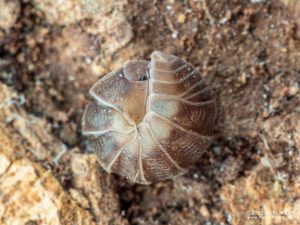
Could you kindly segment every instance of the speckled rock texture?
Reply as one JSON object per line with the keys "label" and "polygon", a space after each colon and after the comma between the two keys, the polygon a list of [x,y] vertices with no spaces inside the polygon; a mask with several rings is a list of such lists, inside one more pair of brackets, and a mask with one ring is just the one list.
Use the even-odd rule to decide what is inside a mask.
{"label": "speckled rock texture", "polygon": [[7,32],[9,31],[11,27],[13,27],[19,15],[20,11],[20,6],[19,1],[15,0],[0,0],[0,6],[1,10],[0,15],[0,29],[1,29]]}
{"label": "speckled rock texture", "polygon": [[[150,224],[194,225],[211,224],[245,225],[254,224],[272,225],[279,224],[293,225],[300,224],[299,211],[300,155],[300,5],[298,0],[239,0],[229,1],[207,0],[198,1],[190,0],[144,1],[120,0],[116,1],[98,0],[93,1],[87,0],[51,1],[45,0],[0,0],[0,224],[8,225],[15,224],[131,224],[135,225]],[[83,111],[88,101],[88,89],[103,75],[122,66],[127,61],[138,59],[149,60],[149,55],[154,50],[164,51],[180,56],[195,65],[216,95],[218,108],[214,141],[207,152],[186,175],[179,178],[146,186],[133,184],[118,176],[105,173],[98,164],[94,154],[81,134],[81,120]]]}

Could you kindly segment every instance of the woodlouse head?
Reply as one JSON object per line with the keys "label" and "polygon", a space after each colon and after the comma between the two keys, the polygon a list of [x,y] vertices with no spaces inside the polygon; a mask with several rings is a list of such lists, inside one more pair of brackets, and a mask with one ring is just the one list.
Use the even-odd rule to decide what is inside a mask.
{"label": "woodlouse head", "polygon": [[215,101],[211,91],[199,74],[191,65],[180,58],[170,54],[154,51],[151,56],[151,61],[133,61],[128,63],[122,68],[106,75],[95,84],[90,90],[91,101],[86,107],[82,122],[83,134],[87,136],[94,149],[103,168],[109,172],[113,172],[126,177],[134,182],[145,184],[178,176],[184,173],[207,149],[212,139],[215,113]]}

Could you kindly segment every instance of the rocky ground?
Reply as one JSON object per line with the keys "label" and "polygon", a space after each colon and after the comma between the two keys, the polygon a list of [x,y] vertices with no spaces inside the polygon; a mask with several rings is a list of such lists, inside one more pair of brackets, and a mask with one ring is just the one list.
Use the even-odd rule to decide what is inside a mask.
{"label": "rocky ground", "polygon": [[[54,1],[42,0],[0,0],[0,224],[32,225],[37,224],[191,224],[288,224],[300,224],[300,82],[300,2],[296,0],[187,0],[183,1],[83,0]],[[153,50],[167,51],[184,58],[195,66],[214,90],[218,104],[217,124],[215,130],[215,140],[209,150],[187,174],[174,180],[156,183],[148,186],[132,184],[119,176],[105,173],[99,166],[93,153],[80,133],[80,122],[84,108],[88,101],[88,90],[94,82],[107,73],[118,68],[131,59],[148,59]]]}

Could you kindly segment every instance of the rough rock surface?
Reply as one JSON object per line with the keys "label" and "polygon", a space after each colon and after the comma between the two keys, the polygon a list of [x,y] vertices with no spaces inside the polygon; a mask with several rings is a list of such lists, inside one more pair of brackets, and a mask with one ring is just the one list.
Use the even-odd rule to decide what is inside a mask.
{"label": "rough rock surface", "polygon": [[[0,224],[92,224],[282,224],[300,224],[299,213],[300,113],[300,5],[298,0],[237,0],[229,1],[207,0],[197,1],[191,0],[183,1],[81,0],[60,1],[36,0],[0,0]],[[184,58],[196,66],[215,92],[218,104],[217,125],[215,131],[216,138],[209,150],[187,174],[177,179],[144,186],[132,184],[120,177],[104,173],[98,165],[94,155],[80,133],[80,123],[83,110],[88,101],[87,93],[92,84],[105,74],[120,67],[127,61],[134,59],[147,59],[153,50],[167,51]]]}
{"label": "rough rock surface", "polygon": [[0,6],[1,10],[0,15],[0,29],[3,29],[4,31],[8,31],[15,23],[19,15],[20,9],[20,5],[18,1],[16,0],[0,0]]}
{"label": "rough rock surface", "polygon": [[[110,175],[104,174],[100,175],[96,160],[94,155],[83,155],[76,153],[76,149],[67,153],[59,146],[63,145],[56,138],[51,136],[46,130],[45,124],[37,118],[34,120],[19,107],[16,99],[17,95],[11,89],[0,83],[0,119],[1,123],[0,136],[0,224],[47,224],[51,225],[60,224],[127,224],[119,214],[119,202],[117,196],[114,191],[114,185],[109,178]],[[61,162],[61,161],[68,161],[67,166],[68,174],[61,174],[58,179],[56,170],[60,170]],[[71,177],[74,187],[64,188],[63,183],[66,182],[67,177]],[[102,200],[107,198],[107,202]]]}
{"label": "rough rock surface", "polygon": [[[26,224],[30,223],[43,224],[49,224],[53,225],[58,224],[96,224],[93,220],[92,216],[86,211],[80,208],[65,192],[62,187],[49,171],[42,169],[40,165],[31,162],[25,159],[10,162],[9,166],[1,176],[0,181],[0,218],[1,224]],[[2,167],[8,165],[1,165],[1,170],[5,168]]]}

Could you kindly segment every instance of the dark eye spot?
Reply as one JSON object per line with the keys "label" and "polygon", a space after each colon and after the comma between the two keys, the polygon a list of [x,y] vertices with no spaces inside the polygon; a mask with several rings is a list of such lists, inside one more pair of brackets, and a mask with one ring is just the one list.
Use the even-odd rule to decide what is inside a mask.
{"label": "dark eye spot", "polygon": [[140,76],[138,80],[141,81],[149,80],[147,79],[149,78],[145,75],[141,76]]}

